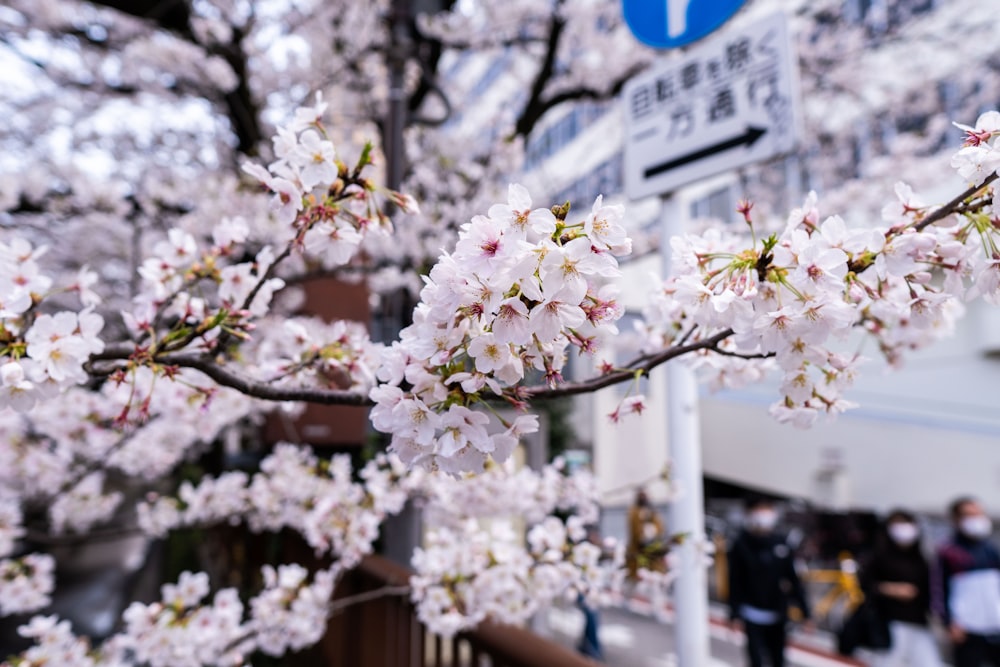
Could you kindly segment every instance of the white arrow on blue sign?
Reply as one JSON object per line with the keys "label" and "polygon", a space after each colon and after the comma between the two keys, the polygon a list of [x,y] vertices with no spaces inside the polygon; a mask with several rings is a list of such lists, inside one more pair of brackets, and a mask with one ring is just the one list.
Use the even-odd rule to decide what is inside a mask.
{"label": "white arrow on blue sign", "polygon": [[703,38],[718,28],[736,13],[746,0],[623,0],[623,12],[626,23],[639,41],[654,48],[673,48],[683,46]]}

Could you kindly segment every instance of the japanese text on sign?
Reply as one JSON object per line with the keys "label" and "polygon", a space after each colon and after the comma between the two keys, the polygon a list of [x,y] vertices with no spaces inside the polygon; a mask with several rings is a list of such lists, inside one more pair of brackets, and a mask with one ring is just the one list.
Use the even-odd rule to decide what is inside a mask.
{"label": "japanese text on sign", "polygon": [[677,59],[667,60],[631,80],[624,90],[626,125],[626,188],[633,198],[664,191],[705,176],[792,150],[797,130],[797,88],[792,72],[793,63],[784,16],[776,15],[738,32],[722,35]]}

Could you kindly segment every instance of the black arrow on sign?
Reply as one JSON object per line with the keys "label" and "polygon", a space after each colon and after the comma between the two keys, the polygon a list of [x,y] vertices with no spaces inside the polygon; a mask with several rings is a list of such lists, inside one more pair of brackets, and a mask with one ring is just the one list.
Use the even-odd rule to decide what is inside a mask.
{"label": "black arrow on sign", "polygon": [[737,136],[706,147],[674,159],[644,169],[644,177],[648,178],[697,161],[742,145],[749,148],[761,137],[766,133],[767,129],[748,125],[745,132]]}

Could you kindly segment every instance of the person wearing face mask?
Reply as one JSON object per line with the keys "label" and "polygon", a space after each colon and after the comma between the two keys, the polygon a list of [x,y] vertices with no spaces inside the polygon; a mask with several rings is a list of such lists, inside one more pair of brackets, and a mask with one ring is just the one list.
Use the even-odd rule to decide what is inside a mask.
{"label": "person wearing face mask", "polygon": [[778,514],[774,504],[766,499],[756,499],[748,502],[745,526],[728,551],[730,619],[733,629],[744,631],[750,667],[762,667],[766,662],[773,667],[783,667],[789,604],[798,607],[804,620],[809,620],[809,608],[801,582],[795,569],[792,551],[783,538],[775,532]]}
{"label": "person wearing face mask", "polygon": [[1000,553],[989,539],[992,534],[992,523],[977,500],[964,496],[951,504],[950,511],[955,530],[954,537],[940,548],[932,582],[932,604],[947,629],[953,647],[955,667],[977,667],[988,664],[1000,667]]}
{"label": "person wearing face mask", "polygon": [[921,533],[914,515],[903,510],[893,510],[886,519],[883,533],[870,560],[862,569],[862,581],[866,595],[872,598],[881,617],[888,622],[891,641],[889,650],[878,654],[873,667],[939,667],[941,663],[938,649],[928,623],[930,604],[930,568],[921,548],[920,539]]}

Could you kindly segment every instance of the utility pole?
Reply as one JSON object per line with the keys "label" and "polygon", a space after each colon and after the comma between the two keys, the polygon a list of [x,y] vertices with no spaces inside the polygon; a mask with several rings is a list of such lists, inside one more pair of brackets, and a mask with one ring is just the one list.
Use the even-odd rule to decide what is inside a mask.
{"label": "utility pole", "polygon": [[[684,535],[683,541],[676,546],[678,575],[673,582],[675,618],[675,645],[678,667],[707,667],[709,658],[707,575],[700,546],[705,538],[704,500],[700,429],[698,407],[698,389],[694,371],[676,358],[666,364],[667,396],[667,428],[672,477],[679,490],[678,496],[671,504],[668,512],[669,528],[672,533]],[[685,233],[688,218],[686,205],[671,193],[661,197],[661,259],[665,277],[671,275],[671,237]]]}
{"label": "utility pole", "polygon": [[390,41],[386,59],[389,76],[389,87],[388,110],[384,131],[384,142],[383,149],[386,155],[386,182],[389,189],[398,190],[402,182],[404,165],[403,148],[403,132],[408,120],[407,100],[405,86],[405,65],[412,52],[412,40],[409,30],[409,24],[411,20],[411,0],[392,0],[388,17]]}
{"label": "utility pole", "polygon": [[[382,131],[386,184],[389,189],[397,192],[402,184],[404,169],[404,156],[403,133],[408,121],[408,102],[405,84],[405,66],[413,51],[410,28],[412,0],[392,0],[387,18],[389,35],[389,45],[386,55],[389,83],[387,112]],[[409,502],[399,514],[387,518],[382,529],[385,556],[396,562],[408,567],[415,547],[420,544],[422,523],[419,509]],[[410,315],[406,312],[409,300],[403,290],[382,296],[380,338],[387,342],[396,338]],[[386,212],[391,215],[393,208]]]}
{"label": "utility pole", "polygon": [[[420,59],[413,31],[413,24],[416,14],[440,12],[447,5],[438,0],[392,0],[386,19],[389,38],[386,59],[389,82],[387,113],[383,123],[382,133],[386,186],[395,192],[401,189],[405,168],[404,128],[411,124],[438,125],[447,120],[451,107],[445,94],[433,79],[433,73],[421,62],[422,71],[432,93],[438,97],[445,109],[442,117],[433,119],[411,114],[405,78],[406,66],[411,59]],[[422,522],[419,508],[411,502],[398,514],[387,518],[383,530],[385,555],[396,562],[408,566],[415,547],[420,546]],[[382,297],[381,320],[375,327],[378,339],[388,343],[397,337],[401,329],[410,324],[411,313],[414,306],[409,292],[404,288]],[[386,213],[391,215],[397,210],[388,203]]]}

